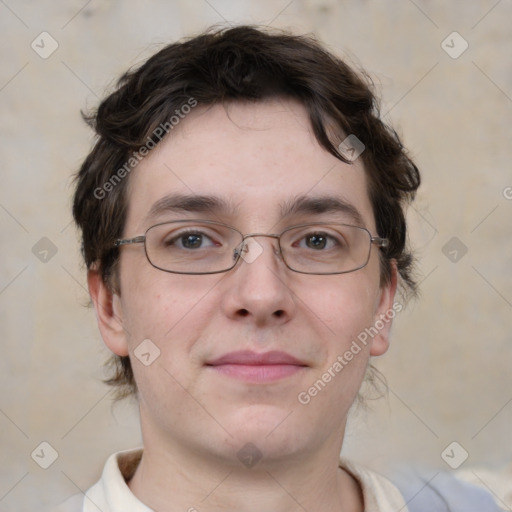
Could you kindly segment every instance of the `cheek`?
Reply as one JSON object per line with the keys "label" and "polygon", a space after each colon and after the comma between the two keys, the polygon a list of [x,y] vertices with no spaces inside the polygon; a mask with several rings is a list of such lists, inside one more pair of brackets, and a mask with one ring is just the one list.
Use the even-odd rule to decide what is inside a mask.
{"label": "cheek", "polygon": [[[151,266],[145,258],[144,254],[128,255],[122,263],[121,274],[122,278],[121,287],[121,295],[124,324],[130,338],[134,341],[146,338],[154,339],[163,342],[184,324],[190,327],[201,321],[202,315],[196,313],[202,306],[202,299],[209,287],[203,276],[185,276],[163,272]],[[194,312],[194,323],[190,323],[189,316],[190,312]]]}
{"label": "cheek", "polygon": [[378,282],[370,273],[355,273],[336,276],[326,276],[330,281],[321,285],[312,295],[309,305],[317,317],[338,340],[346,340],[355,336],[366,327],[373,322],[378,294]]}
{"label": "cheek", "polygon": [[[205,294],[204,282],[201,287],[201,292],[197,289],[199,285],[189,276],[186,284],[181,282],[182,277],[154,270],[163,275],[151,276],[152,272],[125,279],[125,290],[122,295],[124,320],[124,324],[127,335],[131,361],[141,400],[145,401],[165,398],[175,402],[186,401],[187,397],[183,390],[191,385],[194,379],[195,362],[191,358],[191,349],[204,331],[210,314],[206,311],[208,300],[201,300]],[[150,354],[144,361],[144,354]]]}

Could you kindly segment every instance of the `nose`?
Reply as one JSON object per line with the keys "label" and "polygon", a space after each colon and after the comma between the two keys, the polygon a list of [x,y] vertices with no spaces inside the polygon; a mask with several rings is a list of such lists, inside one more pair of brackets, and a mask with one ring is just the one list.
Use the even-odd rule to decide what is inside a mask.
{"label": "nose", "polygon": [[296,307],[293,294],[289,284],[291,271],[287,269],[281,257],[277,235],[272,235],[255,233],[244,236],[244,242],[238,249],[240,258],[235,268],[230,271],[225,279],[226,289],[223,297],[222,306],[225,313],[229,318],[251,322],[260,327],[286,323],[293,317]]}

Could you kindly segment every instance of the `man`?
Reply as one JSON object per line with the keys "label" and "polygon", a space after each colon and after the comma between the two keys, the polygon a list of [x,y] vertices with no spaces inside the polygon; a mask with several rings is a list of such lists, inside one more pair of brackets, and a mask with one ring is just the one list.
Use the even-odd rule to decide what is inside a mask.
{"label": "man", "polygon": [[369,359],[387,351],[392,320],[403,305],[395,299],[397,284],[414,293],[403,208],[420,185],[419,171],[406,154],[396,134],[379,119],[376,101],[366,81],[348,66],[308,38],[238,27],[210,33],[164,48],[136,70],[124,74],[117,88],[89,119],[100,138],[78,172],[73,214],[82,233],[89,288],[103,339],[114,355],[115,374],[108,380],[122,395],[137,394],[144,448],[114,455],[108,460],[101,480],[76,501],[76,510],[241,511],[407,511],[401,492],[384,478],[339,458],[348,412],[365,377],[371,378]]}

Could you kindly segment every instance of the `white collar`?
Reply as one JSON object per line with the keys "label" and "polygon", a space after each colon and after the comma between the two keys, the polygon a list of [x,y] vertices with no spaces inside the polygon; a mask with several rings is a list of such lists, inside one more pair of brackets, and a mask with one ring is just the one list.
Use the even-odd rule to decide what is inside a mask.
{"label": "white collar", "polygon": [[[142,447],[113,454],[107,460],[100,480],[89,489],[83,498],[83,506],[81,510],[71,506],[71,501],[65,502],[70,504],[69,508],[61,507],[58,511],[67,512],[95,512],[99,510],[106,512],[128,511],[133,512],[154,512],[150,508],[137,499],[128,486],[126,482],[133,474],[142,456]],[[340,458],[340,467],[349,472],[359,483],[363,492],[365,512],[407,512],[406,504],[401,494],[394,485],[382,476],[361,466]]]}

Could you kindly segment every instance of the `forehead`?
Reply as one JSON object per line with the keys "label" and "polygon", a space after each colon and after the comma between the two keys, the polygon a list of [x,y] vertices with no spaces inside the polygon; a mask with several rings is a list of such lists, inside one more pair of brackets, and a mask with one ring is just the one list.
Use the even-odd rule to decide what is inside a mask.
{"label": "forehead", "polygon": [[361,158],[349,165],[340,161],[319,145],[313,134],[305,107],[296,102],[287,100],[273,100],[259,103],[233,103],[226,105],[198,106],[180,120],[167,137],[141,161],[131,174],[128,190],[128,211],[126,231],[146,229],[154,223],[182,216],[201,218],[212,216],[225,222],[247,223],[247,229],[266,229],[281,222],[330,215],[335,215],[341,221],[373,228],[373,214],[367,191],[366,178]]}

